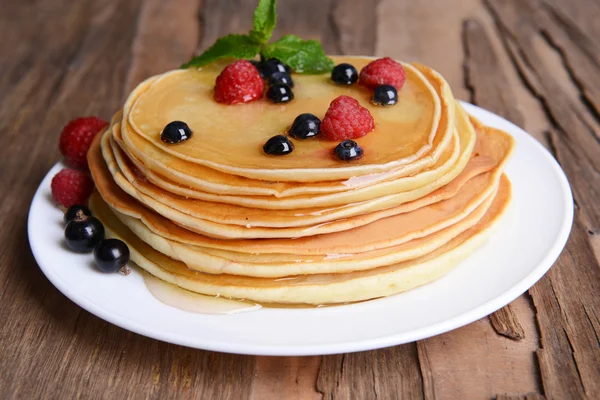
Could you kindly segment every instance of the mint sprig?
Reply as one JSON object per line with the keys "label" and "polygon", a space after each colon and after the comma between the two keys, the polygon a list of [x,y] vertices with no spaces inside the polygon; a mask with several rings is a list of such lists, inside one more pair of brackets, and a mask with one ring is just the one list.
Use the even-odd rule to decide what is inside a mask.
{"label": "mint sprig", "polygon": [[261,0],[254,12],[253,21],[253,29],[251,30],[249,35],[255,40],[260,43],[267,43],[271,37],[276,24],[277,17],[276,10],[276,0],[267,0],[265,1]]}
{"label": "mint sprig", "polygon": [[276,42],[263,46],[261,54],[266,58],[276,58],[288,65],[295,71],[299,73],[312,74],[319,74],[330,71],[334,66],[333,60],[326,56],[320,43],[315,40],[304,40],[294,35],[285,35]]}
{"label": "mint sprig", "polygon": [[204,52],[181,66],[181,68],[197,68],[218,60],[226,58],[241,59],[253,59],[258,53],[264,58],[276,58],[288,65],[297,73],[310,74],[319,74],[328,72],[334,67],[334,62],[325,53],[320,43],[314,40],[304,40],[294,35],[286,35],[273,43],[269,42],[276,24],[277,15],[276,10],[277,0],[260,0],[254,13],[253,28],[248,35],[230,35],[220,38],[209,48]]}
{"label": "mint sprig", "polygon": [[200,67],[223,58],[250,59],[254,57],[260,50],[260,46],[253,38],[248,35],[240,35],[232,34],[218,39],[212,46],[200,55],[194,58],[187,63],[182,65],[181,68]]}

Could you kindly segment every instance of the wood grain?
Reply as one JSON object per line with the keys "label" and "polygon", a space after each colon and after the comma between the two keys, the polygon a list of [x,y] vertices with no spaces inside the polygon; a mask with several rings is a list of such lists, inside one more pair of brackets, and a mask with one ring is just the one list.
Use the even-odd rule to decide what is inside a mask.
{"label": "wood grain", "polygon": [[[543,102],[553,127],[550,133],[551,144],[573,185],[576,208],[574,227],[567,247],[552,270],[530,291],[537,312],[541,347],[537,352],[545,392],[556,398],[579,398],[586,396],[593,398],[600,396],[598,380],[594,379],[600,372],[600,350],[596,308],[599,302],[596,289],[600,284],[600,266],[588,238],[588,233],[598,230],[600,214],[595,201],[588,202],[600,188],[598,184],[598,162],[600,153],[596,116],[584,102],[569,95],[570,85],[581,90],[569,77],[559,80],[553,72],[558,67],[547,53],[556,52],[564,65],[572,65],[572,74],[588,65],[567,64],[566,53],[561,53],[552,45],[554,36],[562,36],[565,32],[547,29],[553,16],[549,9],[534,1],[520,2],[512,1],[488,2],[495,15],[501,33],[514,42],[512,46],[507,46],[528,87]],[[542,28],[547,47],[532,45]],[[526,20],[520,12],[524,5],[530,12]],[[573,43],[573,46],[586,46],[586,41]],[[596,64],[596,73],[600,72]]]}
{"label": "wood grain", "polygon": [[545,398],[544,396],[537,393],[530,393],[523,395],[501,394],[497,396],[496,395],[496,400],[544,400]]}
{"label": "wood grain", "polygon": [[367,352],[318,357],[250,357],[200,351],[155,341],[107,324],[71,303],[44,278],[29,251],[25,225],[29,202],[42,177],[59,156],[56,143],[61,128],[69,119],[83,115],[110,117],[133,86],[150,75],[173,68],[226,33],[248,31],[255,2],[244,0],[139,0],[21,1],[5,0],[0,15],[0,115],[0,191],[5,195],[0,205],[0,382],[0,398],[89,398],[364,399],[414,398],[435,399],[557,399],[600,398],[600,201],[600,24],[600,3],[583,0],[452,0],[281,0],[275,37],[289,32],[321,40],[327,52],[338,54],[386,55],[430,65],[446,76],[458,98],[484,106],[525,128],[551,150],[569,177],[576,205],[576,216],[569,244],[553,268],[530,291],[490,317],[451,332],[411,344]]}
{"label": "wood grain", "polygon": [[314,356],[312,357],[256,357],[252,393],[252,398],[257,400],[264,399],[290,398],[315,399],[321,399],[322,395],[317,389],[316,384],[322,357]]}
{"label": "wood grain", "polygon": [[525,332],[512,309],[510,304],[490,315],[490,323],[496,332],[511,339],[520,340],[525,338]]}
{"label": "wood grain", "polygon": [[418,363],[418,358],[415,344],[411,344],[373,351],[323,357],[322,363],[317,382],[317,390],[323,394],[323,399],[342,399],[403,398],[410,399],[422,397],[422,383]]}

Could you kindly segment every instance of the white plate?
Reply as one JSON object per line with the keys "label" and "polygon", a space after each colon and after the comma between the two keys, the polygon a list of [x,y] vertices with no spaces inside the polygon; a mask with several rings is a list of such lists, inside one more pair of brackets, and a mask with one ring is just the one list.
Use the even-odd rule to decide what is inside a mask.
{"label": "white plate", "polygon": [[42,182],[33,199],[28,224],[29,239],[33,253],[43,272],[56,287],[76,304],[103,319],[131,331],[160,340],[192,347],[225,352],[261,355],[316,355],[367,350],[410,342],[446,332],[486,316],[512,301],[539,280],[558,257],[568,238],[573,219],[573,202],[569,185],[563,172],[555,160],[539,143],[518,127],[496,115],[472,105],[464,104],[468,111],[489,125],[500,128],[512,134],[517,142],[516,150],[507,168],[507,172],[513,184],[513,200],[506,214],[487,243],[445,277],[425,286],[395,296],[352,305],[316,309],[268,309],[233,315],[206,315],[190,313],[161,303],[149,293],[139,272],[135,271],[127,277],[117,274],[102,274],[94,270],[92,256],[76,254],[66,249],[63,243],[62,213],[53,203],[50,192],[50,179],[63,165],[56,164]]}

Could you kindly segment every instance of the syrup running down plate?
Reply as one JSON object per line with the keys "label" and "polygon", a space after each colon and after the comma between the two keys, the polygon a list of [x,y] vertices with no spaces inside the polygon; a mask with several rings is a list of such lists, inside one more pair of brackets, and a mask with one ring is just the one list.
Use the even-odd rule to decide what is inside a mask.
{"label": "syrup running down plate", "polygon": [[260,355],[317,355],[367,350],[410,342],[446,332],[477,320],[506,305],[528,289],[547,272],[562,251],[570,232],[573,216],[573,203],[570,188],[564,173],[551,155],[526,132],[498,116],[475,106],[464,104],[466,110],[486,124],[509,132],[516,140],[515,152],[506,170],[513,186],[513,198],[508,210],[493,232],[493,238],[442,278],[429,284],[394,296],[355,304],[318,308],[263,308],[236,314],[204,314],[187,311],[162,303],[151,293],[140,270],[134,268],[129,276],[101,273],[92,268],[92,255],[72,253],[63,246],[62,213],[51,200],[50,181],[62,165],[56,164],[44,178],[33,199],[28,220],[28,230],[31,249],[42,271],[59,290],[75,303],[104,320],[134,332],[160,340],[191,347],[224,352]]}

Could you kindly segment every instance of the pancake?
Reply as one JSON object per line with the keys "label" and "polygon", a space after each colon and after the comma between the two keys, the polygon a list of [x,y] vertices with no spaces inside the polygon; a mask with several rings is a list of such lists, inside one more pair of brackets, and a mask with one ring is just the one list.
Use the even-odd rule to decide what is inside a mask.
{"label": "pancake", "polygon": [[207,295],[250,300],[264,303],[323,304],[332,304],[364,300],[391,295],[428,283],[444,275],[485,241],[492,225],[504,212],[511,196],[510,184],[504,179],[487,213],[476,225],[460,234],[436,250],[422,257],[407,261],[365,271],[358,271],[346,273],[305,275],[282,278],[264,278],[248,277],[224,274],[216,275],[208,274],[188,269],[182,262],[174,260],[155,250],[136,236],[111,213],[109,207],[98,207],[95,201],[91,206],[94,212],[104,223],[108,237],[117,237],[129,245],[132,260],[144,270],[161,279],[191,291]]}
{"label": "pancake", "polygon": [[[163,151],[133,131],[126,120],[122,121],[122,113],[118,113],[113,120],[113,137],[127,156],[144,174],[147,179],[155,185],[172,193],[196,199],[195,191],[222,194],[251,196],[256,195],[282,197],[313,194],[334,193],[371,185],[380,182],[414,174],[432,166],[451,143],[455,118],[454,103],[448,84],[439,74],[429,68],[416,65],[414,66],[426,77],[440,98],[441,114],[431,150],[414,162],[386,172],[370,174],[337,181],[297,182],[278,182],[250,179],[221,172],[217,170],[183,160]],[[123,125],[127,134],[122,134],[121,129]]]}
{"label": "pancake", "polygon": [[[147,179],[141,181],[144,187],[137,189],[161,202],[166,202],[170,204],[177,203],[176,197],[199,200],[200,208],[205,202],[218,203],[223,203],[247,207],[275,210],[280,210],[319,207],[333,207],[366,201],[390,194],[421,187],[438,179],[460,165],[457,161],[461,154],[461,150],[469,151],[459,146],[460,136],[469,143],[473,138],[472,129],[465,128],[462,135],[455,134],[452,142],[452,146],[446,150],[440,159],[432,168],[410,176],[381,182],[368,186],[337,193],[329,193],[318,195],[302,195],[291,197],[279,198],[272,196],[237,196],[202,192],[177,185],[167,185],[168,191],[155,185]],[[115,155],[123,157],[122,152],[117,151]],[[117,158],[117,162],[121,161],[120,166],[124,169],[122,161]],[[141,167],[138,162],[137,170]],[[140,174],[145,178],[147,174]]]}
{"label": "pancake", "polygon": [[[254,227],[249,220],[247,226],[233,225],[227,225],[200,219],[190,215],[189,211],[185,213],[171,206],[182,208],[186,206],[196,206],[196,210],[200,210],[200,206],[194,203],[198,201],[175,197],[166,193],[160,202],[136,189],[122,174],[117,172],[113,177],[114,181],[127,193],[142,203],[160,214],[190,230],[218,238],[275,238],[286,237],[293,238],[305,236],[314,235],[312,227],[280,228]],[[402,199],[411,200],[411,197],[420,197],[420,193],[427,192],[429,188],[425,187],[415,191],[402,193],[397,195],[400,199],[400,204]]]}
{"label": "pancake", "polygon": [[[174,220],[191,229],[216,237],[276,237],[271,233],[263,232],[258,228],[253,228],[250,233],[247,228],[241,229],[228,226],[226,231],[220,232],[218,228],[203,220],[195,218],[193,207],[201,216],[212,204],[179,198],[167,192],[155,191],[149,194],[148,190],[158,189],[149,185],[142,179],[136,180],[132,179],[138,188],[131,187],[131,183],[118,174],[114,178],[123,189],[143,203],[170,219]],[[464,133],[466,137],[462,142],[462,148],[456,164],[452,166],[444,165],[444,169],[452,168],[450,172],[428,185],[421,186],[415,190],[397,193],[392,196],[382,196],[367,204],[360,201],[362,196],[366,196],[369,188],[354,190],[347,196],[355,200],[357,204],[345,205],[342,211],[342,216],[346,217],[366,212],[389,208],[420,197],[429,193],[449,182],[459,174],[467,162],[475,141],[475,137],[471,124],[464,123]],[[402,188],[415,186],[415,182],[421,182],[423,175],[428,176],[432,174],[439,175],[440,171],[427,171],[408,178],[403,181],[383,183],[388,190],[390,185]],[[297,230],[293,230],[284,237],[296,237],[305,235]],[[105,149],[105,156],[108,160],[109,166],[113,169],[112,160],[113,156]],[[306,210],[310,213],[322,214],[320,218],[324,219],[323,210]],[[231,215],[232,210],[219,210],[218,215]],[[242,210],[241,218],[248,218],[246,209]],[[253,220],[245,220],[246,224],[253,226]],[[185,214],[191,218],[180,215],[178,219],[176,213]],[[141,186],[145,186],[146,192],[139,190]],[[161,196],[162,201],[157,201],[154,197]],[[290,203],[292,199],[278,200]],[[311,203],[317,202],[318,199],[312,198]],[[290,206],[296,211],[293,202]],[[282,203],[275,206],[282,207]],[[336,196],[342,197],[343,193]],[[172,207],[178,207],[175,211]],[[295,217],[296,221],[301,220]]]}
{"label": "pancake", "polygon": [[[451,199],[470,178],[488,170],[491,159],[494,167],[494,174],[496,181],[512,151],[513,139],[502,131],[479,126],[481,139],[468,165],[459,177],[440,189],[426,196],[380,213],[365,214],[343,220],[337,220],[330,224],[318,225],[303,233],[305,237],[295,239],[245,240],[238,239],[220,240],[197,234],[174,223],[170,220],[142,206],[132,197],[123,192],[113,179],[104,162],[100,153],[99,137],[93,144],[88,155],[90,167],[98,189],[109,205],[120,213],[139,219],[156,234],[183,243],[205,247],[249,253],[328,254],[354,253],[387,247],[376,242],[382,238],[377,235],[378,225],[374,225],[379,219],[412,211],[445,199]],[[365,226],[357,235],[347,234],[345,230]],[[318,235],[328,229],[335,229],[336,235]],[[184,223],[191,217],[183,215],[180,220]],[[252,210],[248,208],[247,215],[252,215]],[[245,228],[248,232],[256,229],[251,229]],[[115,179],[120,179],[118,174]]]}
{"label": "pancake", "polygon": [[[223,203],[247,207],[280,210],[315,207],[332,207],[365,201],[389,194],[412,189],[434,181],[450,171],[456,165],[456,161],[459,157],[461,149],[458,144],[459,135],[455,135],[452,145],[442,156],[440,160],[432,168],[410,176],[384,181],[368,186],[337,193],[329,193],[318,195],[302,195],[291,197],[279,198],[272,196],[237,196],[202,192],[171,183],[163,179],[163,186],[168,186],[167,190],[155,185],[148,179],[143,180],[147,183],[144,193],[155,198],[162,197],[164,201],[171,203],[173,199],[168,197],[174,195],[214,203]],[[112,151],[117,156],[123,156],[121,151]],[[136,168],[143,171],[142,167],[138,161]],[[135,165],[135,159],[129,159]],[[143,192],[144,189],[137,188]],[[152,194],[147,192],[153,190]],[[465,135],[469,135],[468,130]],[[147,174],[142,174],[146,178]]]}
{"label": "pancake", "polygon": [[[296,275],[349,272],[370,269],[421,257],[440,247],[461,233],[475,225],[484,215],[495,196],[498,182],[493,182],[494,186],[489,189],[491,193],[467,215],[453,224],[438,230],[434,223],[417,219],[417,225],[423,225],[414,229],[417,237],[404,243],[377,250],[354,254],[335,254],[306,256],[290,254],[248,254],[187,245],[158,236],[144,225],[140,220],[112,211],[136,236],[163,254],[175,260],[179,260],[191,269],[214,274],[222,273],[245,276],[266,277],[281,277]],[[93,203],[101,202],[100,197],[97,193]]]}
{"label": "pancake", "polygon": [[[344,179],[388,171],[413,162],[431,150],[441,115],[441,101],[433,86],[419,70],[409,64],[403,64],[407,75],[406,83],[399,94],[398,104],[391,108],[374,106],[370,102],[370,91],[358,85],[346,86],[333,85],[326,75],[295,75],[295,101],[285,105],[275,105],[262,101],[231,107],[212,101],[214,81],[225,64],[214,63],[199,70],[190,69],[173,71],[151,78],[134,89],[125,103],[122,129],[123,135],[127,135],[127,122],[134,132],[161,150],[180,159],[234,175],[270,181],[312,182]],[[362,158],[351,163],[341,163],[331,155],[332,142],[316,138],[298,143],[294,152],[284,157],[267,157],[262,151],[262,146],[269,137],[284,132],[298,114],[308,112],[322,116],[332,100],[341,94],[352,96],[371,112],[376,122],[375,131],[356,140],[366,151]],[[160,133],[166,124],[174,120],[185,120],[195,134],[182,146],[169,146],[160,141]],[[350,62],[359,69],[373,59],[364,57],[338,57],[335,62]]]}
{"label": "pancake", "polygon": [[[184,197],[193,197],[197,199],[212,202],[232,204],[246,207],[283,210],[315,207],[330,207],[362,202],[387,195],[422,187],[437,180],[447,174],[456,176],[465,165],[475,143],[474,130],[466,114],[456,102],[455,104],[459,111],[456,120],[456,131],[453,146],[445,151],[435,165],[429,169],[411,176],[377,183],[369,186],[338,193],[319,195],[307,195],[284,198],[276,198],[272,196],[242,196],[220,195],[196,191],[194,196],[190,196],[191,193],[184,193]],[[171,197],[171,193],[158,189],[154,194],[143,193],[157,200],[156,196],[166,195],[163,202],[172,203],[175,199]],[[460,141],[460,147],[456,146],[456,140]],[[185,213],[187,210],[178,209]]]}
{"label": "pancake", "polygon": [[[354,212],[358,214],[354,218],[345,210],[348,206],[335,207],[323,209],[319,208],[296,210],[269,210],[255,209],[209,202],[194,202],[202,219],[220,223],[246,226],[279,227],[293,227],[302,226],[306,229],[314,230],[315,234],[333,232],[363,225],[385,217],[408,211],[426,204],[427,199],[433,199],[433,196],[425,196],[418,202],[411,202],[384,210],[364,214],[366,203],[359,204],[362,208]],[[438,192],[435,199],[440,200],[450,197],[469,179],[477,174],[485,172],[497,165],[497,160],[487,157],[480,157],[476,167],[468,167],[442,191]],[[139,177],[140,172],[128,162],[127,158],[121,154],[120,148],[111,142],[112,152],[118,163],[119,170],[133,186],[147,194],[151,194],[153,188],[142,190],[150,184]],[[175,196],[175,201],[184,201]],[[103,142],[110,139],[104,137]]]}
{"label": "pancake", "polygon": [[[161,193],[160,201],[155,199],[156,192],[148,194],[141,191],[140,187],[152,188],[142,179],[132,179],[135,186],[123,176],[115,162],[112,160],[113,156],[110,148],[103,148],[103,154],[113,174],[114,181],[127,193],[148,207],[167,218],[193,231],[217,238],[293,238],[313,235],[317,233],[311,229],[300,227],[276,228],[258,227],[254,226],[254,220],[245,220],[247,226],[237,225],[227,225],[210,221],[195,216],[203,214],[210,207],[218,210],[214,215],[225,215],[231,213],[231,208],[219,210],[219,203],[201,203],[197,200],[183,198],[172,195],[167,192]],[[463,140],[463,150],[460,155],[458,161],[450,172],[428,185],[421,186],[416,189],[377,198],[368,204],[354,204],[346,207],[340,211],[345,218],[365,212],[365,209],[372,210],[385,209],[399,205],[424,196],[453,180],[464,168],[467,163],[475,141],[474,135],[471,131],[467,131],[468,141]],[[96,161],[91,160],[90,164],[93,174],[98,176],[99,172],[94,173]],[[241,218],[249,218],[246,208],[241,213]],[[419,179],[418,175],[410,178]],[[274,218],[267,214],[266,218]],[[338,229],[344,226],[338,224]],[[327,227],[332,232],[333,227]]]}

